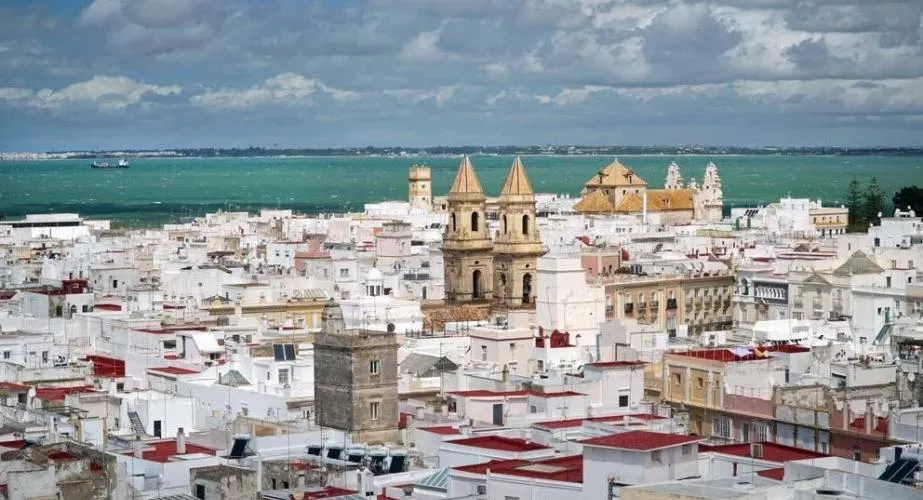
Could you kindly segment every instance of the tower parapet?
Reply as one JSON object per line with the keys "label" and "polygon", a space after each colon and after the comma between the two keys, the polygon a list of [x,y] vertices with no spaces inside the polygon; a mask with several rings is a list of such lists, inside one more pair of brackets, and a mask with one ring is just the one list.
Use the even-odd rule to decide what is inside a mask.
{"label": "tower parapet", "polygon": [[408,200],[412,208],[422,209],[429,213],[432,209],[432,198],[431,169],[428,165],[420,164],[414,164],[409,168],[408,179],[408,190],[409,188]]}

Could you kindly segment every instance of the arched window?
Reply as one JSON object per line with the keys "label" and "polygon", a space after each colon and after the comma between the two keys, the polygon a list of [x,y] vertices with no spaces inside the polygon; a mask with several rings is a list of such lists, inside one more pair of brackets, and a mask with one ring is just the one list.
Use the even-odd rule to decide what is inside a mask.
{"label": "arched window", "polygon": [[507,224],[507,216],[504,214],[502,218],[502,230],[503,234],[507,234],[508,233]]}
{"label": "arched window", "polygon": [[481,281],[481,270],[474,270],[472,274],[472,299],[478,299],[482,298]]}
{"label": "arched window", "polygon": [[528,273],[523,276],[522,299],[522,303],[528,303],[531,301],[532,289],[532,275]]}
{"label": "arched window", "polygon": [[451,230],[454,232],[458,231],[457,230],[456,219],[456,215],[453,213],[451,213],[450,218],[451,226]]}
{"label": "arched window", "polygon": [[523,215],[522,218],[522,234],[526,236],[528,236],[529,232],[529,216],[527,215]]}
{"label": "arched window", "polygon": [[479,213],[477,212],[472,212],[471,217],[471,231],[474,232],[478,231],[479,221]]}

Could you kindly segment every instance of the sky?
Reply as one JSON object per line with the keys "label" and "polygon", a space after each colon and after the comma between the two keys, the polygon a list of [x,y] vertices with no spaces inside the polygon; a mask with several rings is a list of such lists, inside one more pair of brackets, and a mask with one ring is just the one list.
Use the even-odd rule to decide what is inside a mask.
{"label": "sky", "polygon": [[0,3],[0,151],[194,147],[308,147],[563,144],[636,145],[923,146],[923,0],[719,0],[713,1],[599,0],[5,0]]}

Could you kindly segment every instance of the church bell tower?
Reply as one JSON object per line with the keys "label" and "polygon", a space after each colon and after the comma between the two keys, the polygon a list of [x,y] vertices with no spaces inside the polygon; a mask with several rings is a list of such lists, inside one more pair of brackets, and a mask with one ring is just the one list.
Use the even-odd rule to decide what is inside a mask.
{"label": "church bell tower", "polygon": [[520,158],[516,157],[509,171],[498,201],[499,213],[499,226],[494,246],[494,299],[496,304],[509,308],[534,307],[536,294],[537,258],[545,253],[536,223],[536,204],[534,194]]}
{"label": "church bell tower", "polygon": [[450,303],[465,303],[490,300],[492,295],[493,258],[492,254],[493,244],[487,229],[486,212],[486,197],[469,158],[466,154],[461,161],[455,179],[447,197],[448,219],[444,233],[443,244],[445,275],[445,291],[446,301]]}

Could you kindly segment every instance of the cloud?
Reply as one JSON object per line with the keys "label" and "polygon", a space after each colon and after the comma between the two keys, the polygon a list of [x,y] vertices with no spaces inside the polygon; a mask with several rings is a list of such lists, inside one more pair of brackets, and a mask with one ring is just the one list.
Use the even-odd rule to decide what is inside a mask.
{"label": "cloud", "polygon": [[[80,109],[72,118],[85,124],[104,123],[108,112],[143,113],[156,107],[163,131],[199,124],[194,136],[248,140],[255,128],[275,136],[284,122],[296,139],[332,133],[368,143],[402,136],[421,143],[504,139],[540,143],[552,140],[638,140],[645,143],[700,140],[726,144],[768,139],[861,141],[881,139],[886,128],[895,142],[920,142],[923,123],[906,117],[921,111],[919,78],[923,78],[923,2],[916,0],[455,0],[276,1],[226,0],[85,0],[79,10],[59,3],[25,2],[0,6],[0,97],[5,112],[15,110],[17,123],[34,123],[32,130],[58,130],[65,126],[46,111]],[[246,131],[231,125],[247,122]]]}
{"label": "cloud", "polygon": [[89,80],[72,84],[56,91],[47,88],[36,91],[22,88],[0,88],[0,99],[15,105],[22,105],[41,109],[62,110],[72,107],[86,107],[105,112],[121,111],[138,104],[151,97],[177,95],[182,91],[182,87],[177,85],[161,86],[142,83],[123,76],[96,76]]}
{"label": "cloud", "polygon": [[354,100],[360,96],[357,92],[333,88],[318,80],[309,78],[293,73],[283,73],[248,88],[239,90],[231,89],[210,90],[198,95],[193,96],[190,101],[193,105],[214,110],[238,110],[267,105],[313,105],[318,94],[328,95],[333,100],[339,102],[346,102]]}

